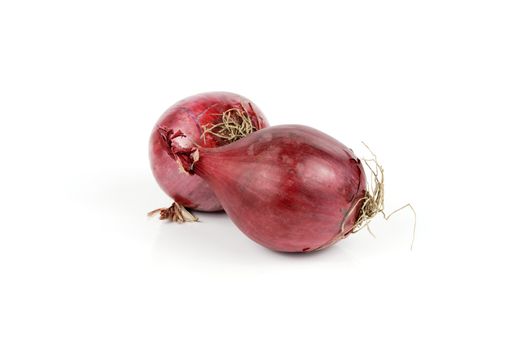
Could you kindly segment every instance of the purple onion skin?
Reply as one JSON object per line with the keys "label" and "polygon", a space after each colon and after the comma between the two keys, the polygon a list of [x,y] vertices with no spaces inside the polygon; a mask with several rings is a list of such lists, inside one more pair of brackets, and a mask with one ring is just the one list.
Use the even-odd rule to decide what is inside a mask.
{"label": "purple onion skin", "polygon": [[258,129],[268,126],[268,124],[261,110],[250,100],[240,95],[227,92],[208,92],[189,97],[178,102],[168,109],[159,119],[152,131],[149,144],[149,152],[151,168],[154,176],[162,190],[174,200],[185,207],[202,211],[217,211],[222,210],[221,204],[208,185],[204,180],[196,176],[189,176],[180,172],[179,167],[168,154],[169,149],[162,137],[162,130],[181,131],[187,136],[184,141],[187,145],[194,142],[201,147],[217,147],[229,143],[225,140],[217,138],[210,134],[206,134],[206,143],[201,137],[203,126],[220,122],[224,111],[233,108],[245,110],[251,118],[253,125]]}
{"label": "purple onion skin", "polygon": [[241,231],[256,242],[270,249],[285,252],[306,252],[324,248],[344,237],[351,231],[358,217],[366,190],[366,178],[361,162],[351,150],[333,138],[315,129],[299,125],[281,125],[260,130],[234,143],[219,148],[199,150],[200,158],[194,165],[194,172],[207,182],[221,202],[225,211]]}

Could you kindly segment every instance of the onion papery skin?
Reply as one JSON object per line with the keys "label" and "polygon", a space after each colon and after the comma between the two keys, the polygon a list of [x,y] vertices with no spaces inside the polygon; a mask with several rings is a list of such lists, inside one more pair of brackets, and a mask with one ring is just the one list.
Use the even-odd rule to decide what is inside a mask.
{"label": "onion papery skin", "polygon": [[168,132],[175,132],[180,130],[186,136],[182,143],[187,144],[195,144],[202,148],[210,148],[225,145],[228,141],[206,133],[205,138],[201,137],[205,126],[221,123],[222,113],[230,109],[238,109],[246,112],[256,130],[266,127],[268,123],[260,109],[250,100],[240,95],[227,92],[208,92],[189,97],[178,102],[171,107],[160,117],[151,134],[149,144],[149,155],[152,172],[157,182],[164,192],[170,196],[173,200],[185,207],[206,212],[223,210],[221,204],[207,183],[199,177],[181,173],[180,168],[169,155],[169,147],[162,135]]}
{"label": "onion papery skin", "polygon": [[212,149],[199,149],[199,158],[193,165],[193,171],[207,182],[220,200],[225,211],[241,231],[256,242],[270,249],[285,252],[308,252],[328,247],[351,232],[359,214],[366,191],[366,176],[361,162],[349,148],[333,138],[315,129],[299,125],[283,125],[263,129],[229,145]]}

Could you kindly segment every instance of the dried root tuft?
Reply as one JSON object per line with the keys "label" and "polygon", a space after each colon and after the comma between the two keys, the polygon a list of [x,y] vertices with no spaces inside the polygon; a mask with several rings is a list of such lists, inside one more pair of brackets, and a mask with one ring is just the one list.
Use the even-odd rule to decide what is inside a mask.
{"label": "dried root tuft", "polygon": [[384,168],[378,163],[376,155],[369,148],[365,143],[365,145],[373,156],[371,159],[363,159],[364,163],[372,174],[372,181],[367,184],[367,190],[365,196],[362,200],[362,204],[359,216],[352,228],[351,233],[358,231],[369,224],[373,217],[380,213],[384,215]]}
{"label": "dried root tuft", "polygon": [[249,115],[244,109],[232,108],[222,113],[222,122],[215,124],[209,124],[203,127],[203,131],[201,137],[206,141],[205,135],[210,134],[227,141],[230,143],[238,140],[250,134],[256,130]]}
{"label": "dried root tuft", "polygon": [[[377,162],[377,157],[365,143],[363,143],[372,155],[372,159],[363,159],[364,163],[370,171],[372,180],[367,186],[366,194],[361,201],[357,202],[344,218],[343,223],[346,221],[347,217],[353,213],[358,205],[362,203],[361,209],[358,217],[352,228],[344,234],[344,238],[350,233],[354,233],[366,227],[369,233],[375,237],[369,226],[372,219],[380,213],[386,221],[394,214],[402,210],[407,208],[411,209],[414,215],[414,221],[411,245],[411,251],[414,244],[417,218],[415,210],[410,203],[406,204],[387,215],[384,213],[384,168]],[[342,223],[341,232],[344,232],[344,225]]]}

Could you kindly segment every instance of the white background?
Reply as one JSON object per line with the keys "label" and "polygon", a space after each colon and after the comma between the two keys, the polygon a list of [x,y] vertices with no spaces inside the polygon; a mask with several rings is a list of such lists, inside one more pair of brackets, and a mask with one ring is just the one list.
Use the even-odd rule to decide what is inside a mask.
{"label": "white background", "polygon": [[[453,1],[368,1],[364,2],[130,1],[2,1],[0,5],[0,219],[0,348],[5,349],[387,349],[458,349],[473,348],[524,349],[524,238],[523,219],[523,127],[519,126],[525,115],[525,12],[521,1]],[[272,253],[249,240],[222,214],[200,214],[201,223],[177,225],[146,218],[146,211],[170,203],[150,174],[147,154],[149,133],[160,114],[174,102],[191,94],[222,89],[243,94],[257,103],[272,124],[297,123],[311,125],[336,137],[362,156],[367,156],[359,141],[367,141],[386,168],[387,212],[409,202],[417,209],[418,226],[414,251],[410,251],[412,216],[408,210],[385,222],[378,218],[372,225],[376,238],[363,231],[322,252],[303,256]]]}

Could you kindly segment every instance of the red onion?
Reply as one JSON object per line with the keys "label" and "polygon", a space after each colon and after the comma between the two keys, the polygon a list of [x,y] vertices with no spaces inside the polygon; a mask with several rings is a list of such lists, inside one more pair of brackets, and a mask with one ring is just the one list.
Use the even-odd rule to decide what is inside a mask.
{"label": "red onion", "polygon": [[[173,161],[168,154],[166,146],[166,139],[174,136],[173,132],[178,130],[186,135],[186,144],[195,144],[202,148],[210,148],[224,145],[234,141],[254,131],[267,126],[267,121],[258,107],[245,97],[236,94],[225,92],[211,92],[192,96],[180,101],[168,109],[160,118],[153,129],[150,139],[150,161],[153,174],[160,186],[175,202],[170,208],[151,212],[161,211],[161,218],[169,218],[176,221],[192,221],[196,219],[183,207],[204,211],[216,211],[221,210],[222,206],[208,185],[199,177],[191,177],[180,173],[179,167]],[[234,126],[225,131],[218,127],[208,130],[213,126]],[[208,131],[203,137],[204,130]]]}
{"label": "red onion", "polygon": [[304,252],[322,249],[338,241],[368,222],[370,216],[374,215],[372,204],[382,204],[382,192],[373,195],[366,191],[366,176],[361,162],[350,149],[328,135],[309,127],[298,125],[282,125],[260,130],[234,143],[221,147],[210,149],[185,145],[183,134],[179,133],[168,141],[171,155],[187,173],[199,175],[209,184],[221,202],[226,212],[239,229],[256,242],[270,249],[286,252]]}

